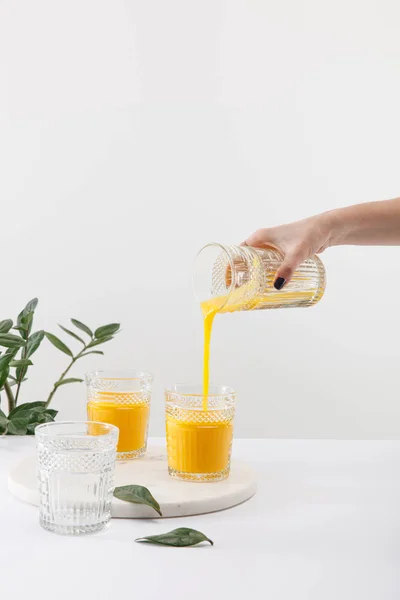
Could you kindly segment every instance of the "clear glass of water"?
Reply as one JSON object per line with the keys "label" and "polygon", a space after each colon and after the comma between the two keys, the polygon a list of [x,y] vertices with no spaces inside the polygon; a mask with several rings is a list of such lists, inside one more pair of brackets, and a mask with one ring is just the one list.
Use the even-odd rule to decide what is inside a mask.
{"label": "clear glass of water", "polygon": [[38,426],[35,431],[37,445],[39,490],[40,496],[40,523],[43,528],[56,533],[68,535],[76,535],[96,532],[105,528],[111,517],[111,504],[114,487],[114,476],[117,444],[118,440],[118,428],[110,424],[98,422],[52,422]]}

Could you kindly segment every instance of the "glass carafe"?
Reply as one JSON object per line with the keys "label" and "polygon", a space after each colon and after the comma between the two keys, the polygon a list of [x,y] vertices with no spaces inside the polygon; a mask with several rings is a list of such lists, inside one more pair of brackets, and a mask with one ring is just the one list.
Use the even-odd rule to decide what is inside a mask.
{"label": "glass carafe", "polygon": [[320,300],[324,292],[326,279],[324,266],[321,260],[314,255],[303,262],[296,270],[291,280],[279,292],[273,285],[277,270],[282,262],[283,256],[280,251],[274,248],[259,249],[246,246],[237,246],[212,243],[202,248],[196,257],[193,279],[193,284],[195,296],[203,306],[208,305],[213,311],[224,312],[278,308],[303,307],[312,306]]}

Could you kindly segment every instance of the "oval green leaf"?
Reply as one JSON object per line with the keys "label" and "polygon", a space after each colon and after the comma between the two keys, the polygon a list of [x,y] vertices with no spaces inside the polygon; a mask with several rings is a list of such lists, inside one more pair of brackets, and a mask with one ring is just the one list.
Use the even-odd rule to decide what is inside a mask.
{"label": "oval green leaf", "polygon": [[15,335],[7,333],[8,334],[0,334],[0,346],[2,346],[8,348],[19,348],[25,345],[25,341],[19,337]]}
{"label": "oval green leaf", "polygon": [[107,325],[99,327],[95,332],[95,338],[97,339],[114,335],[119,329],[120,328],[120,324],[116,323],[112,323]]}
{"label": "oval green leaf", "polygon": [[8,421],[7,430],[9,434],[14,435],[25,435],[27,431],[27,426],[29,423],[29,419],[23,418],[18,418],[18,417],[10,421],[11,420]]}
{"label": "oval green leaf", "polygon": [[202,533],[196,530],[188,528],[179,528],[165,534],[149,536],[136,539],[135,542],[145,542],[158,545],[180,547],[187,547],[196,545],[202,542],[207,542],[214,546],[214,542]]}
{"label": "oval green leaf", "polygon": [[58,387],[62,385],[72,383],[79,382],[79,383],[83,382],[83,379],[75,378],[67,378],[59,381],[54,384],[55,387]]}
{"label": "oval green leaf", "polygon": [[82,331],[84,331],[88,336],[92,338],[93,337],[93,333],[90,328],[81,322],[75,319],[71,319],[71,321],[75,327],[76,327]]}
{"label": "oval green leaf", "polygon": [[73,353],[72,352],[59,338],[52,334],[48,332],[44,332],[48,340],[58,349],[66,354],[71,357],[73,357]]}
{"label": "oval green leaf", "polygon": [[59,323],[59,327],[66,333],[72,337],[77,340],[85,346],[86,344],[84,340],[76,334],[62,325],[60,324]]}
{"label": "oval green leaf", "polygon": [[45,333],[42,329],[32,334],[28,339],[26,346],[26,358],[29,358],[39,347],[43,339],[44,339]]}
{"label": "oval green leaf", "polygon": [[9,364],[11,368],[12,367],[25,367],[32,366],[33,364],[31,360],[27,359],[21,359],[17,360],[11,360]]}
{"label": "oval green leaf", "polygon": [[91,348],[102,344],[107,342],[113,339],[113,336],[108,336],[95,340],[94,340],[88,344],[87,348]]}
{"label": "oval green leaf", "polygon": [[8,333],[9,331],[13,325],[13,321],[11,319],[8,319],[0,321],[0,333]]}
{"label": "oval green leaf", "polygon": [[36,402],[27,403],[21,404],[19,405],[10,412],[9,417],[10,418],[12,418],[21,413],[25,411],[39,408],[39,409],[43,408],[44,411],[46,409],[45,404],[46,406],[46,402],[42,401],[38,401]]}
{"label": "oval green leaf", "polygon": [[161,516],[162,516],[159,503],[155,499],[147,488],[139,485],[128,485],[124,486],[116,487],[114,491],[114,497],[115,497],[123,501],[150,506],[152,508]]}
{"label": "oval green leaf", "polygon": [[91,354],[104,355],[104,352],[100,351],[88,351],[90,352],[86,352],[80,355],[82,356],[79,357],[83,357]]}
{"label": "oval green leaf", "polygon": [[19,350],[18,348],[14,349],[10,349],[6,351],[6,353],[0,356],[0,370],[2,370],[7,366],[8,366],[12,359],[15,357]]}
{"label": "oval green leaf", "polygon": [[1,390],[9,375],[9,367],[7,366],[5,366],[3,370],[0,371],[0,390]]}

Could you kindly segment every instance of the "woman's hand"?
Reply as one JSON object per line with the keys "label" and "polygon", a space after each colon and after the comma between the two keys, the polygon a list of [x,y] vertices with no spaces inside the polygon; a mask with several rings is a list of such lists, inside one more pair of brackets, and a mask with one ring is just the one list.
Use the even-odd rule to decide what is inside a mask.
{"label": "woman's hand", "polygon": [[244,244],[252,247],[265,248],[272,245],[282,252],[284,259],[276,275],[274,287],[279,290],[289,281],[297,267],[307,258],[313,254],[320,253],[330,245],[331,237],[331,229],[329,213],[325,213],[299,221],[271,228],[259,229],[246,240]]}

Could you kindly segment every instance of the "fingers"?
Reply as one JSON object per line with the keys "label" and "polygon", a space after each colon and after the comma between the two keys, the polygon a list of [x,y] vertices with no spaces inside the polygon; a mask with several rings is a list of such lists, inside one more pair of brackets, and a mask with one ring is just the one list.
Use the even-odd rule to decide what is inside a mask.
{"label": "fingers", "polygon": [[294,273],[297,268],[305,259],[307,253],[300,249],[296,248],[287,252],[281,265],[277,271],[274,283],[274,287],[278,290],[281,290],[291,279]]}

